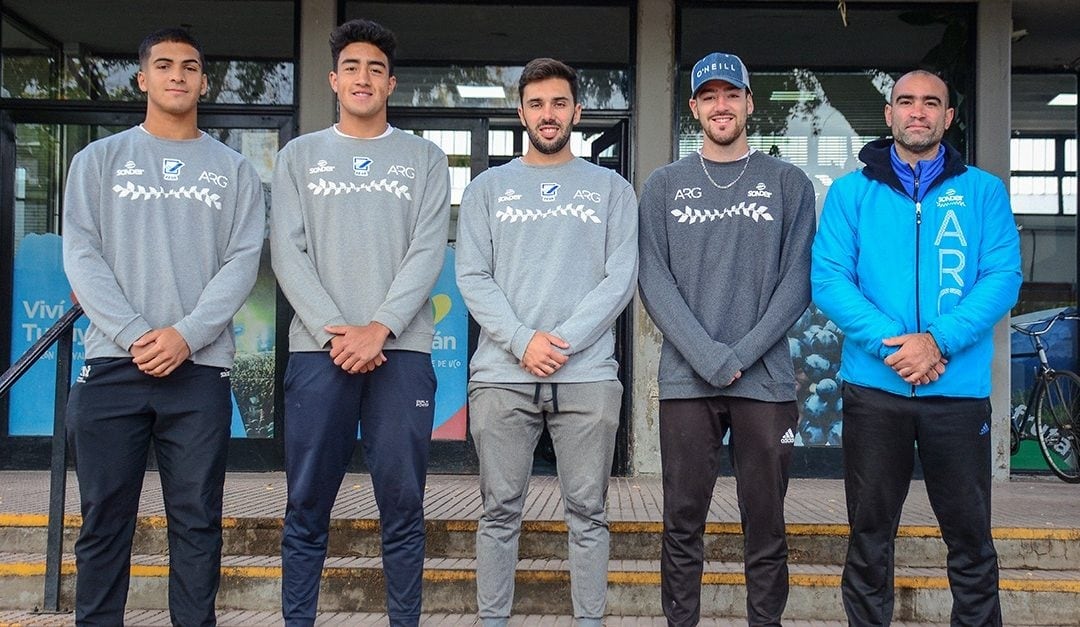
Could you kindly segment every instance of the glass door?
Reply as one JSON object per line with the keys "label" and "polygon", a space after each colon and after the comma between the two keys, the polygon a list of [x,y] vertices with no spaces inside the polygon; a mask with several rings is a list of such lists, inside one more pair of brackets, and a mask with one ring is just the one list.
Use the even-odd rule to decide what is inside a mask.
{"label": "glass door", "polygon": [[[628,474],[630,467],[630,431],[633,406],[633,314],[634,306],[632,302],[615,321],[615,355],[619,365],[619,379],[623,387],[623,393],[613,461],[612,474],[619,476]],[[583,132],[583,139],[587,141],[589,161],[616,171],[625,178],[629,179],[629,122],[623,118],[608,128]]]}
{"label": "glass door", "polygon": [[[469,316],[462,297],[457,287],[454,272],[454,243],[458,211],[464,189],[487,166],[488,152],[487,120],[483,118],[455,118],[412,115],[396,115],[391,114],[390,122],[396,127],[423,137],[435,143],[447,155],[451,190],[451,217],[445,261],[431,297],[435,318],[435,332],[431,355],[438,382],[430,463],[430,472],[447,473],[474,473],[478,471],[478,463],[468,427],[467,395],[468,363],[474,350],[478,329]],[[353,461],[354,469],[364,468],[358,450]]]}

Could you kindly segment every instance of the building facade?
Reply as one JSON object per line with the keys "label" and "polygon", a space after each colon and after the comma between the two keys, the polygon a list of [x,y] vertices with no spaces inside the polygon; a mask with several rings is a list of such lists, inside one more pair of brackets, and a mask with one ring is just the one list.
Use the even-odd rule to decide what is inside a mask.
{"label": "building facade", "polygon": [[[449,156],[455,209],[465,185],[481,171],[520,154],[526,142],[516,116],[516,79],[524,63],[537,56],[558,57],[581,70],[584,117],[573,138],[575,153],[621,171],[638,189],[654,169],[696,149],[702,141],[688,107],[690,66],[707,51],[737,52],[751,68],[756,109],[749,127],[751,145],[802,167],[816,184],[819,206],[832,180],[856,168],[860,146],[888,132],[881,112],[893,80],[918,66],[939,72],[952,85],[958,118],[947,138],[973,163],[1012,182],[1013,205],[1023,229],[1026,287],[1022,311],[1076,302],[1076,88],[1080,54],[1067,27],[1080,19],[1080,6],[1070,0],[984,0],[960,2],[603,0],[541,3],[284,0],[141,2],[110,0],[0,0],[0,288],[0,321],[12,330],[0,342],[0,361],[10,364],[72,304],[59,262],[62,191],[69,159],[85,144],[141,121],[144,107],[134,83],[137,42],[155,27],[184,25],[201,39],[207,55],[211,89],[200,109],[200,125],[252,160],[268,188],[275,151],[295,135],[325,128],[336,119],[327,37],[334,25],[359,16],[378,20],[395,31],[401,39],[390,123],[433,139]],[[288,305],[278,292],[264,252],[263,274],[236,323],[239,356],[234,374],[233,469],[281,468],[281,381],[287,356]],[[800,380],[801,421],[796,473],[827,477],[840,471],[839,436],[842,422],[833,385],[842,335],[812,307],[789,335]],[[432,472],[475,472],[475,458],[468,435],[464,385],[474,332],[448,272],[431,299],[440,325],[432,353],[440,378]],[[615,328],[626,393],[615,473],[632,474],[659,472],[656,372],[661,336],[636,300]],[[52,353],[13,390],[0,414],[0,468],[45,467],[52,424]],[[998,475],[1009,472],[1008,427],[1011,396],[1008,324],[998,325],[993,397]],[[550,467],[550,451],[537,452],[538,471]],[[446,254],[453,255],[453,223]],[[1049,104],[1060,93],[1066,104]]]}

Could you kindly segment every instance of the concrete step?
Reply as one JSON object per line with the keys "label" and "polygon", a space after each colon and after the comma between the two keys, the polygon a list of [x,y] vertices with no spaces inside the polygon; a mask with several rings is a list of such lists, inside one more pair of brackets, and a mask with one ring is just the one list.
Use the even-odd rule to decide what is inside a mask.
{"label": "concrete step", "polygon": [[[1000,583],[1006,625],[1080,625],[1080,570],[1039,570],[1003,569]],[[325,564],[320,610],[330,612],[379,612],[385,605],[381,560],[370,557],[331,557]],[[280,602],[280,559],[273,556],[226,556],[223,560],[223,576],[217,604],[223,609],[254,610],[276,609]],[[791,591],[786,616],[793,620],[843,621],[839,566],[792,564],[790,570]],[[515,610],[524,614],[570,614],[569,575],[567,561],[527,559],[520,561],[516,575]],[[951,597],[943,568],[898,567],[896,571],[896,620],[919,622],[948,622]],[[654,616],[659,606],[659,563],[649,560],[614,560],[609,563],[608,613],[617,616]],[[475,611],[475,562],[471,559],[436,558],[425,561],[424,582],[424,610],[433,613],[469,614]],[[40,600],[43,587],[44,559],[39,554],[0,553],[0,589],[5,590],[0,606],[15,609],[33,607]],[[706,563],[702,597],[702,615],[713,617],[737,617],[744,614],[745,584],[741,563],[712,561]],[[128,609],[160,609],[166,607],[168,566],[166,555],[135,555]],[[72,603],[74,565],[71,555],[64,560],[62,592],[65,605]]]}
{"label": "concrete step", "polygon": [[[1080,529],[1001,528],[993,530],[1002,568],[1051,570],[1077,568],[1076,556],[1080,554]],[[846,550],[848,526],[835,524],[788,524],[790,562],[808,564],[841,564]],[[280,550],[282,519],[265,517],[223,519],[224,555],[278,555]],[[614,521],[610,523],[612,559],[659,560],[662,523]],[[937,526],[900,526],[896,543],[896,561],[899,566],[934,567],[945,564],[946,549]],[[427,520],[427,556],[433,558],[472,558],[475,554],[476,520]],[[378,522],[372,519],[334,519],[332,525],[328,555],[346,557],[374,557],[380,554]],[[37,514],[0,514],[0,552],[45,552],[47,516]],[[520,556],[535,559],[567,559],[567,526],[561,521],[524,521],[521,529]],[[708,559],[720,561],[742,561],[742,528],[734,523],[710,523],[706,525],[705,551]],[[149,516],[138,519],[134,547],[135,554],[156,555],[168,553],[165,517]],[[64,548],[72,549],[81,521],[79,516],[66,516]]]}
{"label": "concrete step", "polygon": [[[17,625],[32,625],[36,627],[67,627],[73,624],[74,618],[72,613],[55,614],[9,611],[0,611],[0,627],[13,627]],[[252,627],[282,624],[278,612],[260,611],[225,610],[217,614],[219,627]],[[369,613],[321,612],[316,619],[316,627],[338,627],[387,624],[388,619],[385,614]],[[574,627],[571,616],[545,614],[514,615],[509,622],[510,627]],[[168,610],[136,610],[125,613],[125,624],[129,627],[167,627],[171,625]],[[470,627],[478,624],[475,614],[454,614],[432,613],[422,615],[420,623],[423,627]],[[666,621],[661,617],[632,617],[610,616],[604,620],[606,627],[666,627]],[[746,621],[742,618],[708,618],[701,621],[701,627],[745,627]],[[846,625],[845,621],[785,621],[786,627],[834,627]],[[949,623],[905,622],[892,622],[893,627],[947,627]],[[1019,624],[1010,627],[1027,627]]]}

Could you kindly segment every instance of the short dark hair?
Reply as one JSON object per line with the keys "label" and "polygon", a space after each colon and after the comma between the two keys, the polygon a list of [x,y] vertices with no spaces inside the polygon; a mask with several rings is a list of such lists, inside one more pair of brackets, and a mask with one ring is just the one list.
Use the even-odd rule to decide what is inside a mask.
{"label": "short dark hair", "polygon": [[569,84],[574,103],[578,103],[578,83],[577,74],[574,69],[562,62],[551,58],[537,58],[527,63],[523,69],[519,81],[519,100],[523,100],[524,89],[528,84],[552,78],[560,78],[566,80]]}
{"label": "short dark hair", "polygon": [[341,51],[351,43],[368,43],[373,45],[387,56],[389,75],[394,76],[395,56],[397,41],[393,32],[376,22],[364,19],[354,19],[340,25],[332,31],[329,40],[334,70],[337,67]]}
{"label": "short dark hair", "polygon": [[190,45],[198,52],[201,72],[206,74],[206,64],[202,47],[196,38],[186,29],[177,27],[171,27],[158,30],[151,33],[142,40],[139,47],[139,66],[144,68],[149,61],[152,47],[160,43],[169,42],[175,42]]}

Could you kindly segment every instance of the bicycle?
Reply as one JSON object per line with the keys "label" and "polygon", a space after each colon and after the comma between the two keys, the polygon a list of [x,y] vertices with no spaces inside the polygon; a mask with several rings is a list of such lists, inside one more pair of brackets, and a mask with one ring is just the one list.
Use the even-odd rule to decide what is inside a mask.
{"label": "bicycle", "polygon": [[1013,329],[1030,337],[1036,350],[1039,363],[1036,369],[1035,383],[1028,396],[1027,405],[1017,407],[1011,420],[1011,453],[1016,454],[1023,439],[1034,439],[1038,441],[1042,453],[1051,471],[1065,482],[1080,483],[1080,376],[1069,370],[1056,370],[1050,367],[1042,337],[1060,320],[1080,320],[1075,310],[1065,310],[1048,319],[1010,325]]}

